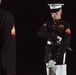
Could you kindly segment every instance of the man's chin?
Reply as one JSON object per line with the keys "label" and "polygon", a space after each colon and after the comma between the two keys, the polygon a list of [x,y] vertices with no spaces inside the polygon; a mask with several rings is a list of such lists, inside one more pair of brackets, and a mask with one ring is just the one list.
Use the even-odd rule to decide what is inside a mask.
{"label": "man's chin", "polygon": [[54,20],[58,20],[58,18],[54,18]]}

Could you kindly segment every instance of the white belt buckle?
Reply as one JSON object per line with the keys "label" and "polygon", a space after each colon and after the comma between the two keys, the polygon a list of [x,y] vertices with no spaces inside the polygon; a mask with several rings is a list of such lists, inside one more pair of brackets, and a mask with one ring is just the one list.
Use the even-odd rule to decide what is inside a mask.
{"label": "white belt buckle", "polygon": [[57,35],[57,40],[58,38],[60,42],[62,39],[62,37],[58,36]]}

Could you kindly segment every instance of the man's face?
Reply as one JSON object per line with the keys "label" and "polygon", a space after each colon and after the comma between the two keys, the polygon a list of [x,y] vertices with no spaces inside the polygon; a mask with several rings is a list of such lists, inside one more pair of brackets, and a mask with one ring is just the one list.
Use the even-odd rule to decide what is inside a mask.
{"label": "man's face", "polygon": [[62,9],[61,9],[57,12],[55,12],[51,13],[51,15],[54,21],[55,20],[61,19]]}

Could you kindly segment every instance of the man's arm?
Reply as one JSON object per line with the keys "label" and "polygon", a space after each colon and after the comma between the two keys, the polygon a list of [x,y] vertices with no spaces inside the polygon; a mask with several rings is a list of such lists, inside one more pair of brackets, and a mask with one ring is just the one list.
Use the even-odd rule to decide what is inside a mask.
{"label": "man's arm", "polygon": [[50,39],[51,37],[51,33],[49,32],[47,32],[47,28],[48,22],[44,23],[43,25],[38,32],[37,35],[43,38]]}
{"label": "man's arm", "polygon": [[11,13],[7,12],[5,16],[4,15],[4,19],[2,25],[2,47],[1,60],[3,68],[4,68],[7,75],[14,75],[15,63],[16,58],[15,60],[16,57],[16,41],[15,36],[16,38],[15,30],[15,26],[14,19]]}
{"label": "man's arm", "polygon": [[65,27],[65,33],[64,31],[65,35],[65,36],[60,46],[54,56],[52,57],[54,61],[55,59],[56,63],[61,56],[62,55],[65,53],[68,48],[69,45],[71,40],[71,34],[70,25],[67,25],[66,29]]}

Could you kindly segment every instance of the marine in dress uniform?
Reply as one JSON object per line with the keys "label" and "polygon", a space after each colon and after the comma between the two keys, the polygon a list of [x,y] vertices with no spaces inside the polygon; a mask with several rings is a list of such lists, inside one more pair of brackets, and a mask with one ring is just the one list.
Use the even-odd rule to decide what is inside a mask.
{"label": "marine in dress uniform", "polygon": [[13,16],[11,13],[4,9],[0,8],[0,72],[1,74],[0,75],[14,75],[15,67],[15,63],[16,65],[15,61],[16,59],[15,60],[16,54],[16,41],[15,36],[16,38],[15,29],[15,24]]}
{"label": "marine in dress uniform", "polygon": [[48,4],[50,7],[51,14],[53,18],[53,20],[46,21],[42,26],[38,32],[37,34],[41,37],[44,38],[48,39],[47,40],[46,50],[45,55],[44,61],[46,64],[47,75],[66,75],[67,74],[66,71],[66,65],[65,61],[66,57],[66,50],[68,49],[71,39],[71,35],[70,24],[67,22],[62,20],[61,15],[62,14],[58,15],[60,16],[56,18],[57,14],[59,14],[59,13],[62,9],[62,6],[65,4],[60,4],[57,3],[53,4]]}

